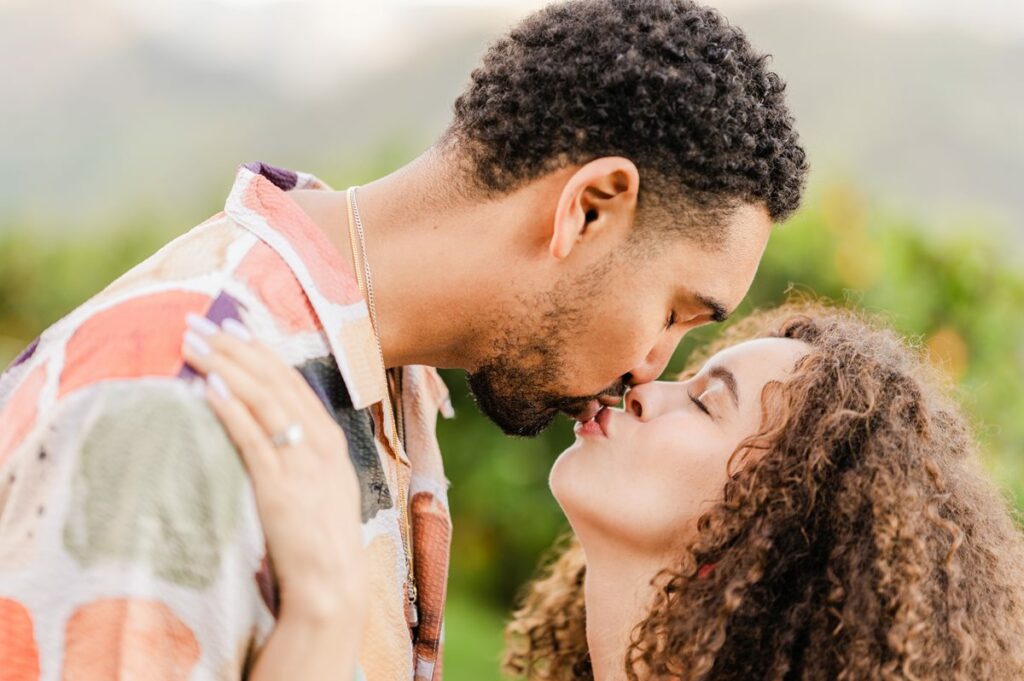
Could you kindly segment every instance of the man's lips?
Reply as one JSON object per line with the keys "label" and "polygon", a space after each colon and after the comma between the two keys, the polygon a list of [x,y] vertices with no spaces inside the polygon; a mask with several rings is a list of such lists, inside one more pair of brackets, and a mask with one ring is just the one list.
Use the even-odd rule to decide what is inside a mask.
{"label": "man's lips", "polygon": [[578,422],[586,422],[591,420],[595,417],[602,407],[602,405],[596,400],[592,400],[580,411],[573,416]]}
{"label": "man's lips", "polygon": [[577,412],[570,414],[574,419],[581,422],[585,422],[595,418],[599,411],[606,407],[611,407],[619,404],[622,400],[622,396],[604,394],[596,398],[589,401],[582,409]]}
{"label": "man's lips", "polygon": [[610,409],[602,406],[593,419],[577,423],[575,430],[578,435],[585,435],[607,437],[609,436],[609,425],[612,414]]}

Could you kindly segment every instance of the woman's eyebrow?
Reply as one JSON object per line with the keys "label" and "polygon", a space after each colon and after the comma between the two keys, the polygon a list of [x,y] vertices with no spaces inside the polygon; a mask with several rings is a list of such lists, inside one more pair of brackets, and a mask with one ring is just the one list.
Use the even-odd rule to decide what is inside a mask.
{"label": "woman's eyebrow", "polygon": [[718,365],[709,369],[709,378],[719,378],[726,386],[730,393],[735,406],[739,407],[739,402],[738,383],[732,371],[725,367]]}

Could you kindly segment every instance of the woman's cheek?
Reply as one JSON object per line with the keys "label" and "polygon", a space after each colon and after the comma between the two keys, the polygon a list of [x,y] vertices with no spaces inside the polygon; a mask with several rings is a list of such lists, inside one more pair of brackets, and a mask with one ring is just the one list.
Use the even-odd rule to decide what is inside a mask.
{"label": "woman's cheek", "polygon": [[676,468],[689,466],[698,463],[704,463],[707,459],[712,457],[724,446],[721,434],[704,415],[693,415],[680,413],[676,415],[666,415],[648,424],[648,430],[643,457],[657,461],[661,465]]}
{"label": "woman's cheek", "polygon": [[674,489],[674,498],[701,501],[719,498],[727,478],[727,462],[732,450],[731,441],[712,425],[690,421],[685,428],[675,427],[659,433],[655,441],[651,443],[649,465],[656,471],[658,476]]}

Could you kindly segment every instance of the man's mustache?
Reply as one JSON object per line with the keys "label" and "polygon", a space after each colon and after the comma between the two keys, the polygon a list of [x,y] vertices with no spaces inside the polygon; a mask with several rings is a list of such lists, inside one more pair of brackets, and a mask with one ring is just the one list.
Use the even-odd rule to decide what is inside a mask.
{"label": "man's mustache", "polygon": [[628,388],[623,380],[620,380],[611,386],[600,392],[586,397],[562,398],[555,401],[555,408],[566,413],[572,414],[580,412],[592,402],[596,400],[605,406],[613,406],[622,400]]}

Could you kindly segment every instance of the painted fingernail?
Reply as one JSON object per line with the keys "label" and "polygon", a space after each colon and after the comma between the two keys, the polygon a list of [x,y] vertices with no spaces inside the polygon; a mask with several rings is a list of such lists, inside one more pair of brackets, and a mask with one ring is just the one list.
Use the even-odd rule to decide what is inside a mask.
{"label": "painted fingernail", "polygon": [[186,331],[184,335],[184,345],[199,356],[206,356],[211,353],[211,349],[205,340],[195,333],[191,331]]}
{"label": "painted fingernail", "polygon": [[227,386],[218,374],[214,373],[210,373],[206,379],[212,390],[222,399],[227,399],[231,397],[231,393]]}
{"label": "painted fingernail", "polygon": [[203,336],[210,336],[214,335],[220,330],[216,323],[205,317],[190,312],[185,318],[190,328]]}
{"label": "painted fingernail", "polygon": [[245,342],[252,340],[252,336],[250,331],[246,327],[236,320],[232,318],[227,318],[222,322],[222,326],[225,331]]}

